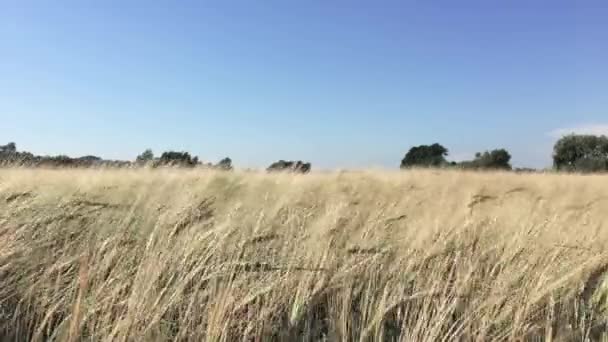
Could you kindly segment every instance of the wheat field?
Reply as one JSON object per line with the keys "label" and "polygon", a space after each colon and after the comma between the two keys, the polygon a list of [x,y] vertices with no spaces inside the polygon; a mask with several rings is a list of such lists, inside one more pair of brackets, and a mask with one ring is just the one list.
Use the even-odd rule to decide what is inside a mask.
{"label": "wheat field", "polygon": [[418,170],[403,172],[378,171],[319,173],[303,175],[183,170],[20,170],[0,170],[0,340],[13,341],[474,341],[516,340],[577,341],[606,339],[608,248],[608,176],[495,173]]}

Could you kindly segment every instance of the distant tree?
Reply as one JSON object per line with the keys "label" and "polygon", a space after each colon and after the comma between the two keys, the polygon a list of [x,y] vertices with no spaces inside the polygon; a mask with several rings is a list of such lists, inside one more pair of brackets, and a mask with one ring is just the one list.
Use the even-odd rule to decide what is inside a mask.
{"label": "distant tree", "polygon": [[139,164],[144,164],[152,162],[154,159],[154,154],[152,150],[150,149],[146,149],[144,152],[136,157],[136,162]]}
{"label": "distant tree", "polygon": [[167,151],[169,152],[164,152],[161,156],[158,161],[160,165],[179,166],[188,167],[192,167],[196,166],[199,162],[197,157],[193,157],[187,152],[183,152]]}
{"label": "distant tree", "polygon": [[24,151],[18,153],[16,145],[13,141],[5,145],[0,145],[0,165],[7,166],[33,166],[37,162],[39,158],[33,155],[32,153]]}
{"label": "distant tree", "polygon": [[9,143],[3,146],[0,146],[0,152],[9,153],[15,153],[17,152],[17,148],[15,143],[13,142],[9,142]]}
{"label": "distant tree", "polygon": [[497,149],[490,151],[486,151],[482,153],[476,153],[475,159],[471,161],[467,161],[460,163],[460,166],[464,168],[479,169],[511,170],[512,166],[510,165],[511,155],[507,150],[503,149]]}
{"label": "distant tree", "polygon": [[76,160],[66,155],[58,155],[56,156],[50,157],[48,158],[49,162],[52,166],[60,167],[64,167],[73,166],[76,164]]}
{"label": "distant tree", "polygon": [[414,167],[437,167],[444,166],[448,163],[445,158],[448,154],[448,150],[443,146],[437,143],[430,145],[422,145],[411,148],[402,160],[400,166],[402,169]]}
{"label": "distant tree", "polygon": [[78,160],[83,161],[93,162],[97,162],[102,161],[102,158],[98,157],[99,156],[88,155],[86,156],[85,156],[78,158]]}
{"label": "distant tree", "polygon": [[215,167],[222,170],[232,170],[233,168],[232,164],[232,160],[228,157],[225,158],[219,161]]}
{"label": "distant tree", "polygon": [[274,172],[281,171],[301,173],[306,173],[310,172],[311,168],[311,164],[300,161],[290,161],[280,160],[271,164],[267,169],[268,172]]}
{"label": "distant tree", "polygon": [[87,167],[97,165],[101,165],[103,161],[103,159],[99,157],[91,155],[87,155],[87,156],[80,157],[73,161],[74,164],[81,167]]}
{"label": "distant tree", "polygon": [[553,160],[554,168],[560,171],[593,172],[599,172],[608,171],[608,137],[604,136],[586,135],[573,135],[565,136],[558,140],[554,146]]}
{"label": "distant tree", "polygon": [[91,155],[86,155],[75,159],[65,155],[49,156],[39,156],[26,151],[17,151],[16,143],[10,143],[6,145],[0,145],[0,166],[17,166],[40,167],[90,167],[95,166],[118,167],[126,167],[131,166],[131,162],[116,160],[105,160],[97,156]]}
{"label": "distant tree", "polygon": [[510,162],[512,158],[511,154],[505,149],[498,149],[490,152],[489,154],[490,160],[489,164],[491,168],[510,170],[512,169]]}
{"label": "distant tree", "polygon": [[525,167],[521,168],[516,168],[514,171],[518,173],[533,173],[540,172],[539,170],[532,168]]}

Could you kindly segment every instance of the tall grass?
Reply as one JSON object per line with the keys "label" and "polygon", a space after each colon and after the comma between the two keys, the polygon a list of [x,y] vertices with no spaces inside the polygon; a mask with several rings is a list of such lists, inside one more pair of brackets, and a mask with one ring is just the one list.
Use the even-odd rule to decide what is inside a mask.
{"label": "tall grass", "polygon": [[608,177],[493,173],[469,173],[454,171],[369,172],[298,175],[202,171],[4,170],[0,172],[0,339],[20,341],[82,341],[320,341],[595,340],[605,338],[607,312],[605,274],[608,269]]}

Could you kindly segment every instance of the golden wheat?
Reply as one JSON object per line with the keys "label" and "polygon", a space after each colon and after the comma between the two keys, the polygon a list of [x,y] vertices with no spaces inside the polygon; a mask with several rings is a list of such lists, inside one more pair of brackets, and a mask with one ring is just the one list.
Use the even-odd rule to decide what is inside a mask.
{"label": "golden wheat", "polygon": [[24,170],[0,170],[0,339],[78,341],[242,341],[441,341],[464,340],[580,340],[605,338],[607,311],[604,275],[608,268],[608,177],[545,174],[471,173],[454,171],[356,172],[299,175],[175,170]]}

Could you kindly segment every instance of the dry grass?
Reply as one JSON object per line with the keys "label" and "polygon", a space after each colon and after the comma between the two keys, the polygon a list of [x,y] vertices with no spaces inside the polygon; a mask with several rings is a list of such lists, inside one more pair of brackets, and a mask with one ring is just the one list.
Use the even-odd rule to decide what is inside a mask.
{"label": "dry grass", "polygon": [[430,171],[312,174],[304,176],[186,171],[98,171],[0,170],[0,340],[174,341],[191,340],[218,341],[248,340],[257,341],[328,341],[595,340],[602,338],[608,317],[604,276],[608,266],[608,177],[594,176],[487,174]]}

